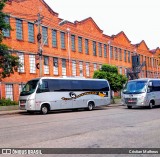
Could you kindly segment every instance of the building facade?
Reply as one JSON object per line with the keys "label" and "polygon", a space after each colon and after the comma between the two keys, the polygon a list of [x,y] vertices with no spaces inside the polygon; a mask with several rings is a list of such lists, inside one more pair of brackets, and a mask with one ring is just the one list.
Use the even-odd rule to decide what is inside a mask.
{"label": "building facade", "polygon": [[109,36],[103,33],[103,32],[91,17],[85,19],[81,21],[76,21],[73,23],[62,19],[58,17],[58,13],[54,12],[43,0],[8,0],[8,1],[3,11],[8,14],[5,20],[10,24],[13,30],[4,32],[5,37],[3,42],[10,47],[10,52],[14,55],[20,56],[18,57],[23,66],[20,68],[13,74],[9,77],[3,79],[0,85],[1,91],[1,98],[10,98],[17,101],[21,89],[26,82],[31,79],[42,76],[52,76],[56,77],[65,76],[83,76],[87,78],[92,78],[94,71],[99,69],[104,64],[117,65],[119,73],[126,75],[126,69],[132,67],[132,61],[131,56],[135,54],[140,55],[140,62],[146,61],[146,68],[143,68],[140,77],[153,77],[160,78],[159,59],[160,49],[150,50],[143,39],[139,44],[132,44],[123,31],[115,35]]}

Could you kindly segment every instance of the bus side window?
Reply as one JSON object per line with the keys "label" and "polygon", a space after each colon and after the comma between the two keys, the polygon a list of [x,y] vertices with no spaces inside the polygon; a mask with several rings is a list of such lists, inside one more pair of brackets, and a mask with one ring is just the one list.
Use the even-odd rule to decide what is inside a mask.
{"label": "bus side window", "polygon": [[47,81],[42,81],[42,84],[39,84],[37,91],[37,93],[48,92],[49,92],[48,83]]}

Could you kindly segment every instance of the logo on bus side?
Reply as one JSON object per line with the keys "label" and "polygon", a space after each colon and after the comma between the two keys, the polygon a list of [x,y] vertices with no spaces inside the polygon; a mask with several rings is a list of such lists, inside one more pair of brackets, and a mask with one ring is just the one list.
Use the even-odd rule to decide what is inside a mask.
{"label": "logo on bus side", "polygon": [[70,92],[69,94],[71,98],[67,98],[63,97],[60,99],[65,100],[70,100],[75,99],[81,97],[85,95],[91,95],[89,94],[97,95],[101,97],[105,97],[107,93],[105,92],[88,92],[82,93],[78,95],[77,96],[74,92]]}
{"label": "logo on bus side", "polygon": [[69,94],[71,98],[74,98],[72,99],[76,98],[76,94],[72,92],[69,93]]}

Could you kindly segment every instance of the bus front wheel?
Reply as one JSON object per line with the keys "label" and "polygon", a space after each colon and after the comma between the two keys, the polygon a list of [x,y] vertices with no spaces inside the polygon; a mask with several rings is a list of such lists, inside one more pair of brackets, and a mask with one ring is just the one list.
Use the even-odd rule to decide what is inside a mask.
{"label": "bus front wheel", "polygon": [[152,109],[153,107],[153,102],[150,101],[149,105],[149,109]]}
{"label": "bus front wheel", "polygon": [[88,109],[89,111],[93,110],[94,106],[93,102],[89,102],[88,105]]}
{"label": "bus front wheel", "polygon": [[41,110],[42,115],[43,114],[47,114],[49,110],[47,105],[42,105]]}

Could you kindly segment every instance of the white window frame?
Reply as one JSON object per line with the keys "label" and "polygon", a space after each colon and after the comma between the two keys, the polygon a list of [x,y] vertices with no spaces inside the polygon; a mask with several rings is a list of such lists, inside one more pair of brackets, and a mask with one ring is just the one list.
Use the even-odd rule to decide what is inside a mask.
{"label": "white window frame", "polygon": [[44,74],[49,74],[49,57],[48,56],[44,56]]}
{"label": "white window frame", "polygon": [[5,92],[6,98],[8,98],[12,100],[13,102],[13,85],[11,84],[6,84],[5,87]]}
{"label": "white window frame", "polygon": [[17,54],[19,58],[19,62],[20,62],[22,66],[18,68],[18,72],[22,73],[25,72],[24,67],[24,54],[22,53],[17,53]]}
{"label": "white window frame", "polygon": [[29,59],[30,67],[30,73],[36,73],[36,64],[35,55],[29,55]]}
{"label": "white window frame", "polygon": [[122,67],[119,68],[119,73],[122,74]]}
{"label": "white window frame", "polygon": [[90,75],[90,70],[89,65],[90,67],[89,63],[86,63],[86,76],[89,77]]}
{"label": "white window frame", "polygon": [[76,76],[76,61],[74,60],[72,60],[72,75],[75,76]]}
{"label": "white window frame", "polygon": [[66,76],[66,59],[62,59],[62,76]]}
{"label": "white window frame", "polygon": [[79,72],[81,77],[83,77],[83,62],[81,60],[79,63]]}
{"label": "white window frame", "polygon": [[97,64],[95,63],[93,64],[94,68],[94,71],[98,70],[97,69]]}
{"label": "white window frame", "polygon": [[54,75],[58,75],[58,58],[54,57],[53,60],[53,73]]}
{"label": "white window frame", "polygon": [[103,65],[99,64],[99,70],[101,70],[102,66]]}

